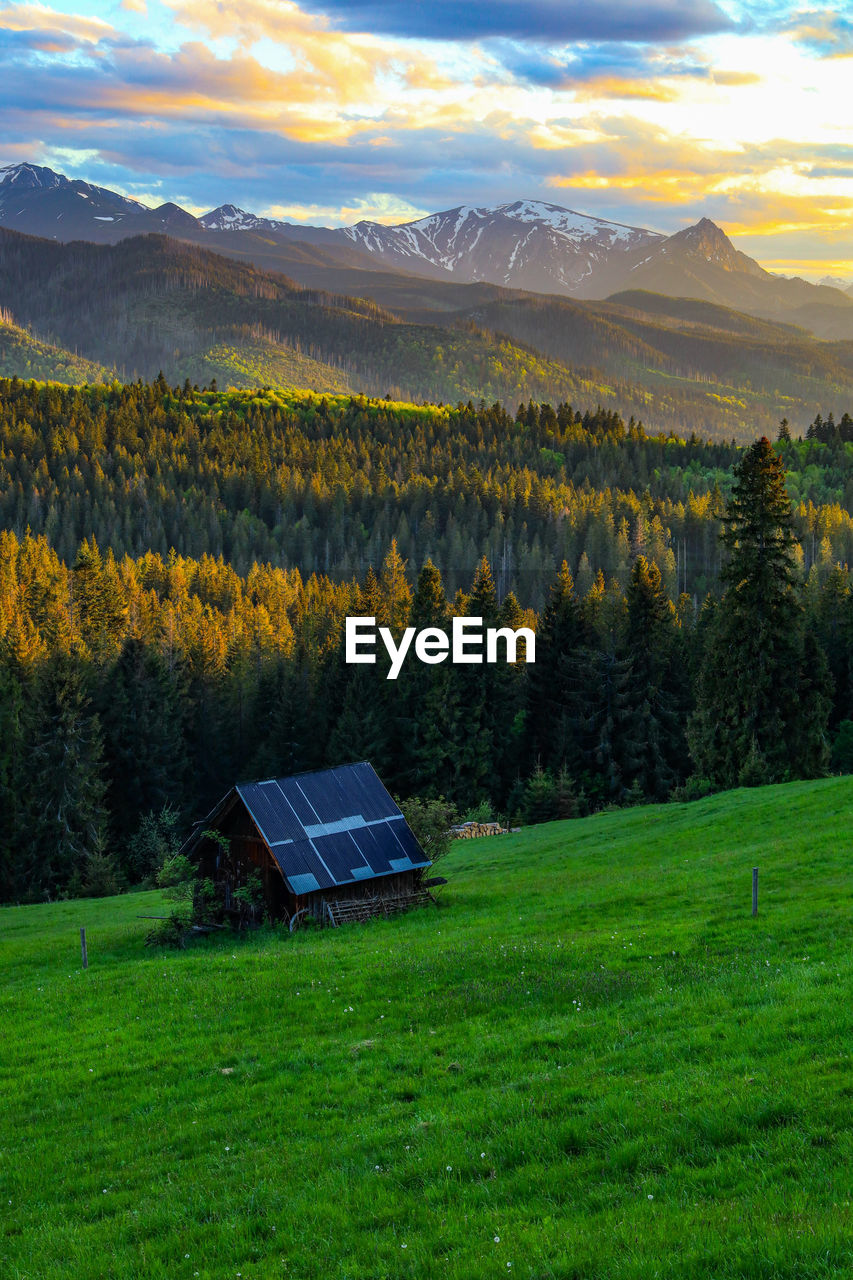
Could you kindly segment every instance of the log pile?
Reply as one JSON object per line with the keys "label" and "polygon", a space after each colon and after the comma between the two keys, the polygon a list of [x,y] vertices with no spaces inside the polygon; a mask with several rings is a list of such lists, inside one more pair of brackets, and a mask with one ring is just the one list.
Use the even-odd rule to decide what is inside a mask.
{"label": "log pile", "polygon": [[468,839],[507,833],[507,829],[496,822],[478,822],[470,821],[451,828],[451,833],[454,838],[463,839]]}

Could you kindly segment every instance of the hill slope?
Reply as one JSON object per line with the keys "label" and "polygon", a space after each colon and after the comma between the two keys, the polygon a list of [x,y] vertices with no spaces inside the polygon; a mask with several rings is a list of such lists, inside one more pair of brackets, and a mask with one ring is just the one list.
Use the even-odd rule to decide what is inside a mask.
{"label": "hill slope", "polygon": [[853,299],[838,288],[814,285],[800,278],[785,278],[766,271],[755,261],[737,250],[719,227],[706,218],[652,247],[648,254],[580,292],[586,296],[599,297],[618,290],[639,289],[676,297],[695,298],[762,317],[803,326],[825,339],[853,339]]}
{"label": "hill slope", "polygon": [[[352,386],[374,395],[392,392],[406,398],[432,400],[503,399],[514,405],[521,399],[550,397],[583,403],[616,396],[616,391],[507,340],[498,343],[470,328],[451,332],[431,326],[406,324],[369,301],[304,290],[288,279],[159,235],[139,236],[108,247],[80,242],[64,245],[0,229],[0,300],[41,337],[77,345],[89,358],[117,364],[127,376],[154,376],[162,368],[171,381],[199,370],[222,371],[222,381],[244,387],[246,378],[260,385],[276,373],[270,343],[282,349],[278,370],[295,352],[332,369],[324,377],[315,376],[316,367],[295,374],[320,391]],[[234,346],[256,348],[242,361],[249,369],[235,378],[233,361],[220,353]]]}
{"label": "hill slope", "polygon": [[340,282],[347,295],[302,287],[287,277],[160,235],[142,236],[107,245],[39,240],[0,228],[0,300],[42,340],[81,351],[88,360],[119,368],[126,378],[153,378],[161,368],[169,379],[241,387],[268,385],[357,392],[431,402],[501,401],[512,408],[530,399],[612,408],[657,430],[702,431],[716,438],[748,440],[762,431],[774,435],[781,417],[804,422],[853,397],[853,343],[820,343],[803,329],[754,319],[708,302],[668,299],[635,289],[604,303],[508,290],[482,283],[462,284],[331,265],[319,251],[293,253],[292,260],[313,281]]}
{"label": "hill slope", "polygon": [[[500,1274],[683,1280],[847,1277],[853,1263],[847,1190],[851,1157],[849,1003],[853,972],[846,853],[853,778],[719,795],[692,805],[632,810],[457,846],[445,865],[450,879],[439,909],[331,933],[274,931],[214,941],[184,953],[150,954],[139,914],[159,911],[159,894],[4,910],[0,943],[6,1019],[19,1030],[6,1044],[0,1111],[2,1146],[19,1154],[5,1167],[2,1252],[10,1275],[97,1277],[165,1276],[282,1275],[300,1276],[423,1277],[475,1280]],[[750,918],[750,867],[761,869],[760,916]],[[87,924],[91,968],[80,971],[78,926]]]}
{"label": "hill slope", "polygon": [[411,323],[457,327],[468,324],[533,349],[566,367],[583,369],[594,382],[620,386],[622,412],[632,413],[658,428],[688,432],[697,428],[715,437],[748,439],[760,430],[775,435],[780,418],[811,420],[826,402],[848,399],[853,388],[853,342],[818,342],[807,328],[744,313],[700,298],[675,298],[638,289],[617,293],[605,301],[520,292],[484,282],[460,284],[392,272],[330,266],[319,259],[293,253],[288,268],[307,287],[333,288],[372,300]]}
{"label": "hill slope", "polygon": [[0,315],[0,376],[61,382],[71,385],[87,382],[98,382],[110,379],[115,374],[102,366],[52,344],[39,341],[18,325]]}

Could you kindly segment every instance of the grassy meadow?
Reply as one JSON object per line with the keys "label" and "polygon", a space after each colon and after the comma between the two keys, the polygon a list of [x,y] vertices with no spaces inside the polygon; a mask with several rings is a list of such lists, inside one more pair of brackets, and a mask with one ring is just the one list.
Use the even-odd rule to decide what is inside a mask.
{"label": "grassy meadow", "polygon": [[[850,1277],[853,1273],[853,912],[853,777],[728,793],[687,805],[638,808],[457,845],[442,868],[449,879],[437,909],[327,932],[268,929],[235,938],[216,937],[180,953],[145,948],[146,914],[161,911],[159,893],[0,910],[0,1275],[7,1280],[101,1280],[442,1277],[475,1280],[500,1276],[596,1280]],[[760,866],[760,915],[751,918],[751,867]],[[79,925],[87,925],[90,968],[80,969]]]}

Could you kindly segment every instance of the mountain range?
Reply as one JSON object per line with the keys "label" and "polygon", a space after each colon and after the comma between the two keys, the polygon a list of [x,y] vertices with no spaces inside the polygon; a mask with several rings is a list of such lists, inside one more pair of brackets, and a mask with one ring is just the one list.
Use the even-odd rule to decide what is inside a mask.
{"label": "mountain range", "polygon": [[[157,376],[230,387],[301,387],[434,402],[545,400],[616,409],[654,429],[743,439],[774,430],[783,415],[796,424],[853,399],[853,298],[839,288],[771,275],[735,247],[708,219],[668,237],[528,200],[489,210],[468,206],[400,227],[305,228],[258,218],[226,204],[199,219],[172,204],[153,210],[116,193],[35,166],[17,165],[0,172],[0,373],[70,381]],[[607,297],[589,297],[595,279]]]}
{"label": "mountain range", "polygon": [[0,303],[14,329],[6,335],[7,358],[0,361],[0,372],[76,381],[107,376],[154,378],[161,369],[171,382],[212,383],[225,387],[298,387],[436,402],[499,400],[511,407],[529,399],[617,409],[655,430],[700,431],[718,438],[752,439],[757,429],[774,432],[782,415],[805,424],[818,411],[853,400],[853,342],[821,342],[804,330],[744,315],[710,303],[633,290],[601,302],[522,292],[482,283],[456,284],[378,272],[343,273],[385,282],[390,306],[365,298],[300,286],[286,277],[156,233],[127,238],[113,245],[65,244],[0,229]]}
{"label": "mountain range", "polygon": [[[338,289],[334,276],[342,270],[388,273],[457,284],[485,283],[528,292],[599,300],[627,290],[644,290],[676,297],[697,298],[754,315],[803,326],[823,338],[853,338],[853,290],[830,278],[818,285],[773,274],[736,249],[723,231],[707,218],[670,236],[590,216],[541,201],[521,200],[494,207],[465,205],[394,227],[364,220],[345,228],[314,227],[262,217],[225,203],[198,218],[171,202],[154,209],[111,191],[29,163],[0,168],[0,226],[65,242],[80,239],[103,244],[146,233],[166,233],[269,270],[280,270],[302,283]],[[376,282],[359,280],[369,297]]]}

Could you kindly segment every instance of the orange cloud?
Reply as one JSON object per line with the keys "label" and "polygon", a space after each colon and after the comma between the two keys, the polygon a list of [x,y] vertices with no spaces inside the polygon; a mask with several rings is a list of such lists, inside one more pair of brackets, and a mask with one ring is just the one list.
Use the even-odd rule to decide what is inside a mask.
{"label": "orange cloud", "polygon": [[61,13],[37,4],[16,4],[0,6],[0,28],[12,31],[29,32],[60,32],[85,42],[95,44],[107,36],[115,34],[115,28],[100,19],[86,16]]}
{"label": "orange cloud", "polygon": [[548,186],[560,189],[566,188],[595,191],[620,192],[642,191],[643,203],[670,206],[699,201],[718,191],[720,179],[710,179],[707,175],[692,173],[679,167],[668,169],[647,168],[637,172],[612,175],[594,171],[588,171],[564,176],[556,175],[548,178]]}
{"label": "orange cloud", "polygon": [[577,101],[584,101],[606,99],[615,101],[629,99],[662,102],[672,102],[678,99],[680,92],[677,85],[663,83],[659,80],[646,80],[613,76],[596,78],[573,84],[569,75],[564,88],[570,90]]}
{"label": "orange cloud", "polygon": [[718,85],[729,87],[737,87],[757,84],[762,81],[762,77],[757,73],[717,70],[713,70],[712,75],[713,82]]}
{"label": "orange cloud", "polygon": [[853,198],[825,196],[820,198],[788,196],[760,191],[743,190],[731,192],[731,212],[728,223],[733,233],[757,236],[777,236],[794,232],[807,232],[829,237],[837,237],[840,232],[847,233],[853,210]]}

